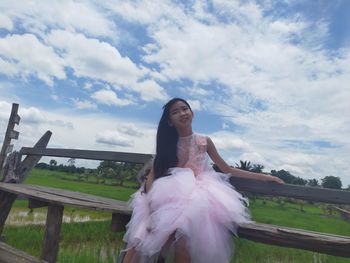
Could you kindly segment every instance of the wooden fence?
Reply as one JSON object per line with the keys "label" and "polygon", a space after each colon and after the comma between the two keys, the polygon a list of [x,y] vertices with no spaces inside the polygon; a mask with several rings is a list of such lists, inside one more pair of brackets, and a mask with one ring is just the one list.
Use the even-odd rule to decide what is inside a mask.
{"label": "wooden fence", "polygon": [[[13,158],[22,160],[25,155],[24,160],[19,162],[12,168],[16,173],[18,184],[0,183],[0,236],[4,227],[6,219],[14,202],[19,194],[29,199],[29,207],[33,208],[47,206],[48,210],[41,260],[26,255],[27,259],[20,262],[56,262],[59,246],[59,238],[64,206],[70,206],[109,211],[112,215],[112,231],[123,231],[125,226],[129,219],[132,212],[125,202],[68,191],[22,184],[29,171],[33,168],[42,156],[63,157],[80,159],[107,160],[136,163],[146,163],[152,155],[147,154],[69,149],[54,149],[46,147],[51,136],[51,132],[47,131],[34,147],[23,147],[18,153],[14,153]],[[258,242],[280,246],[298,248],[337,256],[350,257],[350,237],[304,230],[258,223],[250,223],[239,226],[238,235],[243,238]],[[285,184],[281,185],[269,182],[264,182],[248,179],[231,178],[231,182],[238,191],[248,192],[261,195],[291,197],[304,200],[337,204],[350,204],[350,191],[346,191]],[[17,254],[23,258],[24,253],[8,247],[0,242],[0,262],[14,262],[6,260],[6,255]]]}

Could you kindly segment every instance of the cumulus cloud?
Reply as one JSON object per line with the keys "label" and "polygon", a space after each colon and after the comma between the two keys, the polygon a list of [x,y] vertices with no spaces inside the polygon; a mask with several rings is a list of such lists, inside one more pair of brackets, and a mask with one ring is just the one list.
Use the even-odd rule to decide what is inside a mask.
{"label": "cumulus cloud", "polygon": [[251,146],[246,142],[235,135],[235,134],[228,132],[220,131],[222,132],[218,132],[211,134],[211,137],[217,148],[222,150],[247,151],[251,150]]}
{"label": "cumulus cloud", "polygon": [[51,28],[57,28],[67,30],[74,32],[83,32],[89,35],[96,36],[101,36],[115,38],[116,25],[111,20],[100,12],[98,7],[89,2],[65,1],[55,1],[46,2],[38,1],[24,2],[20,4],[10,1],[5,0],[0,2],[0,8],[2,11],[2,15],[0,18],[0,22],[3,21],[7,23],[7,29],[11,31],[14,27],[9,26],[9,21],[17,21],[18,25],[28,31],[36,34],[43,35]]}
{"label": "cumulus cloud", "polygon": [[118,106],[125,106],[133,104],[133,101],[132,101],[128,99],[120,99],[114,91],[110,90],[101,90],[94,92],[91,97],[98,102],[102,104]]}
{"label": "cumulus cloud", "polygon": [[149,70],[143,67],[138,66],[129,58],[121,55],[117,49],[109,43],[100,41],[98,39],[88,38],[82,34],[74,34],[68,31],[56,30],[50,33],[46,39],[49,44],[62,51],[62,56],[68,65],[74,70],[74,74],[78,77],[86,77],[105,82],[114,85],[122,87],[126,91],[137,92],[144,101],[163,100],[166,98],[166,93],[162,87],[154,81],[149,79],[144,79]]}
{"label": "cumulus cloud", "polygon": [[117,131],[104,131],[96,135],[96,142],[99,143],[116,146],[127,147],[133,146],[134,144],[134,142],[126,136]]}
{"label": "cumulus cloud", "polygon": [[97,109],[97,105],[89,101],[85,100],[82,100],[76,99],[72,101],[74,102],[74,104],[77,109]]}
{"label": "cumulus cloud", "polygon": [[[0,2],[0,26],[5,32],[0,40],[0,72],[8,78],[38,78],[56,90],[56,80],[63,80],[69,77],[80,83],[88,83],[81,87],[83,96],[75,101],[76,108],[93,108],[98,104],[112,105],[120,107],[134,103],[147,109],[175,94],[186,96],[198,111],[224,117],[226,134],[213,133],[213,139],[227,158],[237,161],[241,158],[264,161],[264,165],[272,169],[287,168],[301,176],[323,177],[327,175],[346,174],[350,172],[347,164],[350,148],[350,124],[346,113],[350,111],[350,88],[350,49],[348,43],[337,49],[325,46],[329,41],[331,27],[328,20],[314,18],[295,12],[286,13],[282,18],[275,10],[275,2],[214,0],[210,2],[196,1],[181,4],[170,1],[141,1],[100,2],[53,1],[49,3],[27,2],[20,5],[7,1]],[[124,148],[136,150],[139,145],[147,149],[140,139],[135,145],[123,139],[131,139],[136,129],[115,129],[105,125],[103,130],[117,131],[115,148],[119,140]],[[340,147],[335,148],[319,147],[297,147],[298,142],[324,141]],[[121,29],[142,40],[136,44],[126,40],[120,45]],[[113,141],[113,135],[99,136],[101,142]],[[288,10],[294,3],[286,0],[282,5]],[[76,125],[80,121],[74,120],[74,129],[79,129]],[[23,29],[27,34],[19,34],[18,29]],[[90,133],[91,138],[97,139],[96,134]],[[96,143],[96,147],[109,144]],[[152,133],[149,129],[145,137]],[[80,13],[79,18],[72,14]],[[286,143],[294,140],[295,144]],[[329,160],[336,160],[330,165]],[[235,135],[232,130],[240,132]]]}
{"label": "cumulus cloud", "polygon": [[0,101],[0,119],[3,120],[8,120],[10,116],[11,111],[11,107],[12,107],[10,103],[4,101]]}
{"label": "cumulus cloud", "polygon": [[43,81],[49,86],[53,86],[53,78],[62,79],[67,78],[64,69],[64,61],[55,53],[53,49],[40,42],[36,36],[32,34],[24,34],[22,35],[10,35],[0,39],[0,57],[1,55],[0,63],[3,67],[0,68],[0,72],[7,75],[12,76],[16,75],[25,78],[29,76],[35,76]]}
{"label": "cumulus cloud", "polygon": [[10,31],[12,30],[14,26],[12,20],[7,16],[3,14],[0,14],[0,28],[2,28]]}
{"label": "cumulus cloud", "polygon": [[42,112],[38,109],[34,107],[30,107],[28,108],[20,108],[19,110],[21,118],[21,121],[25,123],[39,124],[44,123],[48,120],[47,119]]}

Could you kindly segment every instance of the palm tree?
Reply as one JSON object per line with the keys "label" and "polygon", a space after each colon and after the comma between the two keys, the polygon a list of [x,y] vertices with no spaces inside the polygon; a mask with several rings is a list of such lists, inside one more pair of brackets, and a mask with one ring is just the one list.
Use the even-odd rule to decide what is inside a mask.
{"label": "palm tree", "polygon": [[252,169],[252,166],[250,161],[244,161],[240,160],[240,164],[239,166],[236,162],[236,168],[244,170],[249,171]]}
{"label": "palm tree", "polygon": [[251,169],[252,172],[259,173],[263,173],[264,166],[260,164],[254,164],[252,168]]}

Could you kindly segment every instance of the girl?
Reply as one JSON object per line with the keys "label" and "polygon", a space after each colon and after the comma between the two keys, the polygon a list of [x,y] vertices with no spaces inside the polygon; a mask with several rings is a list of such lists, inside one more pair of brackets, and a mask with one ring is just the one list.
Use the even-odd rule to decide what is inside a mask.
{"label": "girl", "polygon": [[[163,113],[158,128],[157,135],[156,154],[153,165],[142,188],[133,195],[131,203],[134,210],[123,241],[127,242],[127,252],[123,263],[150,262],[156,262],[159,256],[174,255],[176,263],[226,263],[230,261],[233,247],[231,233],[236,234],[238,225],[250,221],[250,217],[245,205],[246,200],[236,191],[228,181],[228,176],[242,177],[284,183],[279,178],[262,174],[253,173],[230,167],[219,155],[211,139],[192,132],[192,125],[193,113],[190,106],[184,99],[174,98],[163,107]],[[209,156],[223,173],[215,172],[209,163]]]}

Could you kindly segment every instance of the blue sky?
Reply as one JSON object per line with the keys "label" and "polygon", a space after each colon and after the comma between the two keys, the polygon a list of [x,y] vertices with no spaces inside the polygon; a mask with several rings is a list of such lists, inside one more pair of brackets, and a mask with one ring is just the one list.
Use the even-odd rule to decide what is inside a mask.
{"label": "blue sky", "polygon": [[[320,178],[330,175],[341,177],[344,186],[350,184],[348,160],[350,156],[350,86],[350,19],[347,14],[350,10],[350,2],[346,0],[292,1],[164,1],[15,1],[1,0],[0,5],[0,120],[1,125],[0,136],[4,136],[6,125],[12,102],[20,103],[21,124],[17,127],[21,136],[14,147],[31,146],[47,129],[53,132],[49,147],[56,147],[154,153],[155,134],[162,106],[169,98],[176,96],[189,100],[195,112],[194,129],[211,137],[222,155],[232,165],[243,159],[264,165],[267,169],[284,169],[305,179]],[[78,161],[82,165],[95,165],[89,161]]]}

